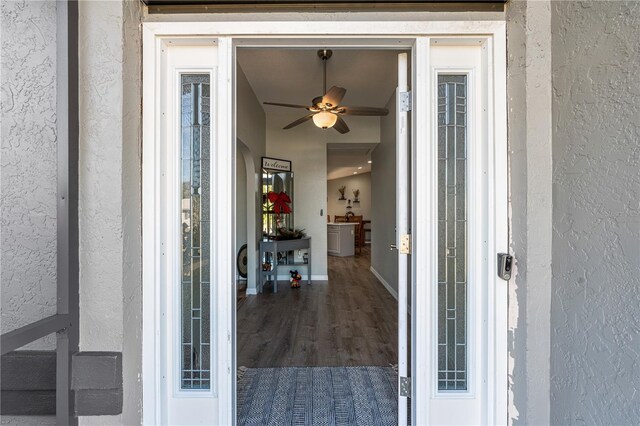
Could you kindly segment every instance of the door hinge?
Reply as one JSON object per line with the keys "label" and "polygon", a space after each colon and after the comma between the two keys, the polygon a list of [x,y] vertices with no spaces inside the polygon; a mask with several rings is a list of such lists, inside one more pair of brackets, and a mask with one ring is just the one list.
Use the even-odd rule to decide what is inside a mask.
{"label": "door hinge", "polygon": [[406,91],[408,92],[400,92],[400,111],[403,112],[407,112],[412,110],[412,95],[411,91]]}
{"label": "door hinge", "polygon": [[407,397],[411,398],[411,378],[409,377],[400,377],[400,396]]}
{"label": "door hinge", "polygon": [[404,234],[401,236],[400,245],[400,253],[403,254],[411,254],[411,234]]}

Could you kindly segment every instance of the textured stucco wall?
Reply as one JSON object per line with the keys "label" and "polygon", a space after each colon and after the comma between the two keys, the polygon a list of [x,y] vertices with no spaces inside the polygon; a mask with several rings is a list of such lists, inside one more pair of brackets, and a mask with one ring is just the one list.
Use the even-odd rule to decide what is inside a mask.
{"label": "textured stucco wall", "polygon": [[123,29],[122,6],[121,1],[87,1],[79,4],[80,132],[79,197],[80,263],[80,349],[121,351],[123,338],[122,273],[122,115],[123,93],[122,56],[122,33]]}
{"label": "textured stucco wall", "polygon": [[123,414],[116,416],[83,417],[80,424],[138,424],[141,419],[141,317],[142,313],[141,292],[141,230],[140,69],[141,48],[140,35],[141,6],[138,1],[82,1],[79,7],[80,126],[79,203],[80,245],[80,350],[123,351],[123,385],[124,395]]}
{"label": "textured stucco wall", "polygon": [[[56,117],[56,2],[22,1],[2,1],[0,5],[1,23],[1,89],[0,210],[0,232],[1,332],[5,333],[56,313],[56,178],[57,166]],[[54,416],[1,416],[1,425],[54,425]],[[56,345],[54,334],[25,346],[21,349],[54,349]]]}
{"label": "textured stucco wall", "polygon": [[551,181],[552,177],[551,100],[551,57],[550,2],[539,0],[514,0],[507,4],[507,91],[508,115],[510,252],[514,255],[516,262],[513,278],[509,282],[508,348],[509,392],[508,418],[510,423],[540,425],[549,424],[550,348],[550,323],[552,216]]}
{"label": "textured stucco wall", "polygon": [[122,154],[122,211],[123,251],[122,255],[123,281],[122,298],[123,304],[123,404],[122,423],[126,425],[140,424],[142,416],[142,243],[141,218],[142,214],[141,169],[142,164],[141,135],[141,62],[142,52],[141,29],[142,3],[138,1],[124,1],[123,6],[123,55]]}
{"label": "textured stucco wall", "polygon": [[[56,174],[57,170],[56,129],[56,2],[18,1],[2,1],[1,6],[1,85],[2,89],[1,152],[1,203],[0,212],[1,234],[0,240],[1,250],[0,274],[2,286],[2,333],[12,330],[56,313]],[[29,345],[28,349],[55,349],[55,335]]]}
{"label": "textured stucco wall", "polygon": [[553,266],[551,349],[551,423],[556,424],[638,424],[640,417],[640,68],[640,2],[568,2],[552,3],[553,105]]}

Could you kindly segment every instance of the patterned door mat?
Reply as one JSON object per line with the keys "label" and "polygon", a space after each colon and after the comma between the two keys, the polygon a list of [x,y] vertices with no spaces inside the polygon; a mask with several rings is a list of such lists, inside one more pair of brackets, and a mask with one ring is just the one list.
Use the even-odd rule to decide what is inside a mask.
{"label": "patterned door mat", "polygon": [[378,426],[397,425],[397,374],[392,367],[359,366],[357,367],[298,367],[276,368],[247,368],[241,367],[238,379],[238,425],[373,425]]}

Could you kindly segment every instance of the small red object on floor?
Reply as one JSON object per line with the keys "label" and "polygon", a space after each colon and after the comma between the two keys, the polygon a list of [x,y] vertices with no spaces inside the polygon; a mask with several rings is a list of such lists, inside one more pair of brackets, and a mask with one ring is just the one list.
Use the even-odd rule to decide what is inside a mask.
{"label": "small red object on floor", "polygon": [[300,288],[300,282],[302,278],[300,274],[299,274],[297,270],[290,270],[290,276],[291,276],[290,280],[291,284],[291,288]]}

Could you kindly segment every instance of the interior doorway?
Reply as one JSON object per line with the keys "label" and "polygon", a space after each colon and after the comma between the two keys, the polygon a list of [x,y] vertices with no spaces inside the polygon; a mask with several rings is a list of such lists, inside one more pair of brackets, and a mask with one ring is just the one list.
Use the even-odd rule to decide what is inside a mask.
{"label": "interior doorway", "polygon": [[[279,248],[275,254],[259,249],[257,295],[248,297],[239,304],[237,313],[238,423],[243,424],[267,417],[292,422],[302,421],[310,414],[304,407],[322,404],[323,412],[314,414],[320,422],[324,417],[343,418],[339,424],[360,424],[378,410],[384,413],[383,424],[397,424],[398,330],[398,253],[389,249],[396,241],[396,203],[409,197],[396,198],[398,50],[350,48],[318,49],[247,48],[237,50],[238,133],[247,134],[254,123],[262,123],[259,108],[265,111],[265,147],[254,144],[256,152],[264,153],[261,176],[263,210],[259,215],[264,225],[257,245],[284,237],[283,229],[294,232],[301,230],[311,241],[311,250]],[[319,90],[332,91],[334,87],[344,90],[338,101],[353,113],[343,115],[344,127],[322,129],[310,118],[288,127],[314,110],[322,95]],[[347,199],[329,189],[336,179],[349,185]],[[372,268],[371,239],[384,249],[375,253],[376,268]],[[369,393],[372,381],[376,383],[372,398],[356,401],[356,395]],[[290,286],[289,274],[301,274],[300,287]],[[319,62],[317,52],[329,52],[332,62]],[[283,211],[275,212],[280,193],[286,195]],[[290,395],[296,402],[278,404],[279,395]],[[376,180],[383,191],[372,190],[372,173],[377,173]],[[373,68],[379,71],[369,79],[360,78],[366,71]],[[332,228],[347,230],[333,242]],[[378,233],[371,228],[373,215],[377,215]],[[373,172],[373,159],[378,156],[378,168]],[[353,171],[346,163],[355,159]],[[340,403],[348,407],[343,414]],[[276,101],[279,105],[264,104]]]}

